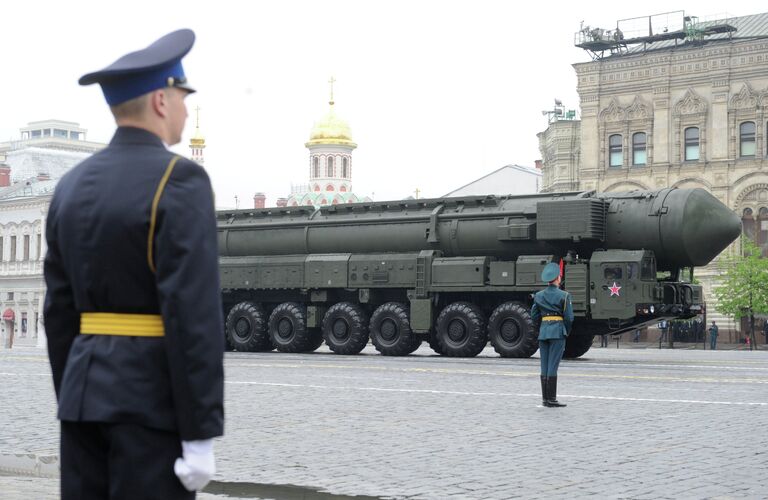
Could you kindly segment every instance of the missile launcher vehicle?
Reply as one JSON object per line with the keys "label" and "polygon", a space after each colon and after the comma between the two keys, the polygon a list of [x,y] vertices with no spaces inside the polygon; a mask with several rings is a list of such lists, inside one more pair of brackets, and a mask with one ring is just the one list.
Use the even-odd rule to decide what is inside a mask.
{"label": "missile launcher vehicle", "polygon": [[239,351],[309,352],[326,343],[335,354],[358,354],[370,340],[381,355],[410,355],[425,339],[436,352],[448,356],[476,356],[489,342],[502,357],[531,357],[538,348],[536,327],[529,316],[533,294],[548,285],[540,281],[541,270],[549,262],[561,263],[564,288],[572,295],[575,323],[566,343],[565,357],[581,357],[590,347],[595,334],[620,334],[664,319],[689,318],[707,313],[701,287],[685,279],[683,270],[706,265],[741,234],[740,218],[704,189],[664,189],[618,193],[577,192],[550,194],[425,199],[333,205],[317,209],[309,206],[221,211],[217,213],[222,294],[226,318],[225,333],[230,346]]}

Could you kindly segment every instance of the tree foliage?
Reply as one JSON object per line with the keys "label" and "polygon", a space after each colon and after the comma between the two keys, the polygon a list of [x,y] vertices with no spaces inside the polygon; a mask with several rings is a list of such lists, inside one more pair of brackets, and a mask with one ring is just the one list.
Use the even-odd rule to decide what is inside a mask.
{"label": "tree foliage", "polygon": [[768,259],[761,258],[761,250],[751,241],[744,238],[743,250],[742,254],[731,257],[725,259],[726,272],[722,275],[723,280],[713,291],[718,300],[718,310],[722,313],[739,319],[756,314],[768,314]]}

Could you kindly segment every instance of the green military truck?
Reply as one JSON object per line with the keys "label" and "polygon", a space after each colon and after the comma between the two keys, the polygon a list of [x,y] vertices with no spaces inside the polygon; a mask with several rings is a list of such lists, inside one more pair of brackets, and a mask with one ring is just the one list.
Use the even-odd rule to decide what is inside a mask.
{"label": "green military truck", "polygon": [[316,209],[308,206],[224,211],[217,213],[222,293],[228,344],[239,351],[309,352],[324,343],[336,354],[358,354],[370,340],[381,355],[410,355],[425,339],[436,352],[448,356],[477,356],[489,342],[502,357],[531,357],[539,347],[530,313],[533,294],[547,284],[540,282],[540,272],[549,261],[562,263],[564,288],[572,294],[575,323],[566,345],[566,357],[581,357],[590,347],[595,334],[617,334],[668,318],[688,318],[706,313],[701,287],[684,280],[682,270],[707,264],[740,235],[739,217],[703,189],[667,189],[621,193],[580,192],[549,194],[426,199],[334,205]]}

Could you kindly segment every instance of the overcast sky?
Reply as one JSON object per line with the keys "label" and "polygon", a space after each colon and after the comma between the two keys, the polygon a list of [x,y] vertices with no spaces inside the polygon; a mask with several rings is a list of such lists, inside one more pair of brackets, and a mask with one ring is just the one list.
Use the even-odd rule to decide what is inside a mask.
{"label": "overcast sky", "polygon": [[328,78],[335,76],[336,113],[349,122],[358,147],[353,154],[353,191],[380,200],[408,197],[418,188],[422,197],[438,197],[506,164],[532,165],[540,156],[536,134],[548,126],[542,111],[552,108],[554,97],[562,100],[567,109],[578,109],[575,73],[571,64],[590,60],[587,53],[573,45],[580,23],[614,29],[617,20],[678,10],[701,17],[756,14],[767,9],[757,2],[690,1],[678,4],[653,0],[644,2],[593,2],[431,1],[221,1],[134,0],[130,2],[38,0],[34,2],[4,2],[0,40],[3,55],[0,82],[0,141],[19,138],[19,128],[31,121],[53,118],[78,122],[88,130],[88,140],[108,142],[115,128],[98,86],[79,87],[76,80],[83,74],[104,67],[125,53],[142,48],[168,32],[184,27],[195,30],[198,42],[184,61],[186,75],[199,92],[187,98],[190,116],[181,153],[189,156],[188,139],[194,132],[194,107],[201,107],[201,128],[207,143],[205,166],[211,176],[219,205],[249,207],[256,191],[266,192],[268,205],[290,192],[290,184],[308,182],[308,151],[304,146],[314,123],[328,111]]}

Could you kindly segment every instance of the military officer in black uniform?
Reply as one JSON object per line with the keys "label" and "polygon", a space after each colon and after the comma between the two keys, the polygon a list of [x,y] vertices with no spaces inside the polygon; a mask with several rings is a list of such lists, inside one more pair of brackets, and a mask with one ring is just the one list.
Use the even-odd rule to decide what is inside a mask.
{"label": "military officer in black uniform", "polygon": [[165,149],[180,141],[187,114],[184,99],[190,91],[180,62],[194,44],[194,32],[181,29],[163,37],[145,49],[125,55],[107,68],[82,76],[80,84],[99,83],[119,127],[109,145],[68,172],[58,184],[50,206],[46,230],[48,249],[44,268],[47,290],[44,309],[49,351],[61,425],[61,486],[63,499],[193,498],[215,472],[212,438],[223,434],[223,338],[214,205],[209,177],[200,166]]}
{"label": "military officer in black uniform", "polygon": [[567,405],[557,402],[557,370],[564,351],[566,338],[570,332],[574,320],[571,295],[559,288],[561,280],[560,267],[555,263],[548,263],[542,271],[541,280],[549,284],[547,288],[538,292],[534,296],[534,303],[531,310],[531,316],[535,325],[540,322],[539,335],[539,350],[541,361],[541,374],[542,404],[546,407],[563,407]]}

